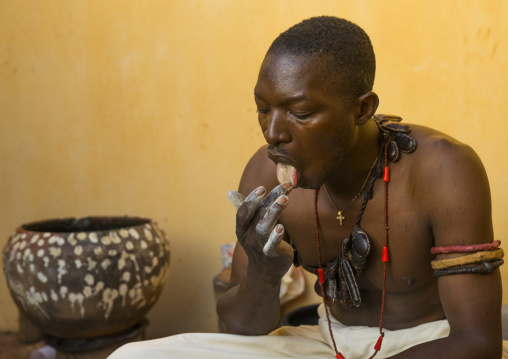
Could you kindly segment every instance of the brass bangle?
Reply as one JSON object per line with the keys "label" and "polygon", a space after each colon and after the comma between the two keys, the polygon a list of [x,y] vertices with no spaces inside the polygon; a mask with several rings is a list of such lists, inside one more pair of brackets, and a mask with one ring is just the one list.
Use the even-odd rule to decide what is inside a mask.
{"label": "brass bangle", "polygon": [[462,267],[457,267],[445,269],[438,269],[434,270],[434,275],[437,277],[450,275],[461,274],[489,274],[504,263],[504,259],[499,259],[497,260],[481,262],[473,267],[468,266]]}
{"label": "brass bangle", "polygon": [[500,248],[493,251],[481,251],[467,255],[455,258],[439,260],[435,260],[431,262],[432,269],[444,269],[471,264],[483,262],[491,260],[500,259],[504,257],[504,251]]}

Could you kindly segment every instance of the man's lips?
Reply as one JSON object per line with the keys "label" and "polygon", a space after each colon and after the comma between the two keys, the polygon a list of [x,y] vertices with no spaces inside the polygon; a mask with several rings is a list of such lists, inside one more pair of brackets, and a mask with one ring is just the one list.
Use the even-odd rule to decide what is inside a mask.
{"label": "man's lips", "polygon": [[292,155],[286,150],[282,148],[277,148],[273,146],[269,146],[268,151],[267,153],[269,158],[276,163],[285,163],[290,164],[294,166],[296,165],[296,161],[294,160]]}
{"label": "man's lips", "polygon": [[292,164],[294,163],[291,159],[286,156],[281,155],[277,154],[273,154],[270,152],[268,152],[268,156],[273,162],[278,163]]}

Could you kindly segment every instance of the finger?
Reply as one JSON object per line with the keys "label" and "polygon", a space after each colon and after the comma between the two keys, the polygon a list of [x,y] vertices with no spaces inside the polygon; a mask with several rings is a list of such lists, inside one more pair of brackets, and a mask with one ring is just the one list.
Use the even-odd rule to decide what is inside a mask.
{"label": "finger", "polygon": [[238,209],[236,218],[237,228],[237,238],[243,234],[248,228],[253,217],[260,203],[264,198],[266,194],[266,190],[262,185],[251,192],[245,199]]}
{"label": "finger", "polygon": [[237,210],[243,204],[245,200],[245,196],[244,196],[239,192],[232,190],[228,192],[228,197],[229,199],[235,207]]}
{"label": "finger", "polygon": [[288,201],[288,196],[282,195],[274,202],[266,212],[263,218],[257,223],[256,228],[256,232],[260,238],[266,239],[274,227],[282,211],[287,205]]}
{"label": "finger", "polygon": [[263,248],[263,253],[267,256],[272,257],[276,257],[279,253],[278,249],[284,234],[284,229],[283,225],[279,224],[278,224],[270,234],[269,238],[268,239]]}
{"label": "finger", "polygon": [[280,196],[289,194],[293,188],[290,182],[286,182],[275,187],[266,197],[261,203],[258,208],[256,215],[256,219],[260,219],[264,217],[267,211]]}
{"label": "finger", "polygon": [[[253,212],[249,216],[249,218],[251,218],[253,213],[254,213],[254,209],[256,209],[264,198],[266,193],[266,189],[262,186],[259,186],[254,190],[245,198],[244,203],[240,206],[247,207],[247,208],[248,213]],[[241,209],[240,207],[239,210]]]}

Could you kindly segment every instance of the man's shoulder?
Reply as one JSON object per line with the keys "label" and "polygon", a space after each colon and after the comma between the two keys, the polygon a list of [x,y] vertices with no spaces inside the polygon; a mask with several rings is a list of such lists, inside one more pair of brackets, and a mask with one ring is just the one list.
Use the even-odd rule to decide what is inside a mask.
{"label": "man's shoulder", "polygon": [[455,148],[458,149],[468,146],[449,135],[432,128],[420,125],[411,124],[411,134],[414,136],[418,143],[420,150],[423,148],[427,150],[439,151],[451,149]]}
{"label": "man's shoulder", "polygon": [[[417,148],[413,153],[402,156],[399,162],[393,165],[394,180],[401,179],[394,184],[398,185],[399,192],[407,195],[398,197],[402,205],[409,204],[412,211],[418,215],[424,225],[432,230],[434,245],[439,246],[474,244],[484,242],[492,237],[490,188],[486,172],[480,159],[471,147],[446,134],[424,126],[416,125],[411,125],[411,136],[417,141]],[[414,213],[408,210],[409,215]]]}
{"label": "man's shoulder", "polygon": [[411,134],[415,139],[417,143],[417,149],[414,154],[411,168],[415,173],[424,178],[428,176],[435,178],[440,174],[454,176],[462,175],[468,173],[474,174],[479,172],[483,175],[484,169],[480,159],[474,150],[468,145],[456,139],[451,136],[434,129],[425,126],[417,125],[411,125]]}
{"label": "man's shoulder", "polygon": [[[422,195],[420,198],[422,207],[432,217],[431,222],[434,226],[443,221],[447,223],[453,222],[452,218],[466,228],[464,212],[479,214],[475,212],[490,213],[490,190],[486,171],[479,157],[471,147],[457,140],[450,136],[426,127],[414,125],[412,133],[419,144],[409,168],[413,182],[419,189]],[[486,217],[481,220],[486,223],[490,223],[490,218]],[[470,203],[475,203],[475,210],[470,209]],[[480,240],[478,237],[470,240]],[[474,219],[468,221],[473,224]],[[467,238],[465,233],[463,238]]]}

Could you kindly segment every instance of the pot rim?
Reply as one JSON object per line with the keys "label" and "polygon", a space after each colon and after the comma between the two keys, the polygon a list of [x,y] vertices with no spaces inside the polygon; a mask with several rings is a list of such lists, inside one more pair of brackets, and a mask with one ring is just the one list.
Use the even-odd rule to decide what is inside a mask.
{"label": "pot rim", "polygon": [[[88,216],[79,218],[73,217],[58,217],[25,223],[18,226],[15,232],[38,233],[61,233],[59,234],[84,232],[86,233],[116,230],[132,228],[148,224],[152,225],[156,223],[150,218],[135,216],[129,216]],[[100,222],[106,222],[111,221],[110,226]],[[95,226],[90,225],[90,222],[95,222]],[[104,225],[104,227],[100,229],[100,225]]]}

